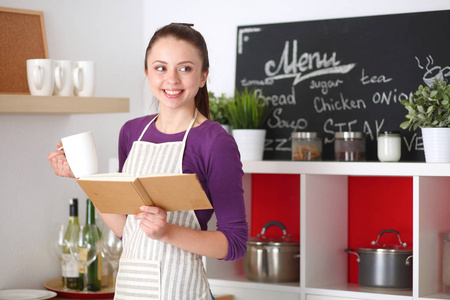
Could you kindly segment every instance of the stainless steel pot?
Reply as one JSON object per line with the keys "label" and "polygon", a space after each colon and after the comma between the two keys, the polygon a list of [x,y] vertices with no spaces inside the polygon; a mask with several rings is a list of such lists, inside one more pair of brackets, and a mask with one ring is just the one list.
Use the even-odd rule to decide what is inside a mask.
{"label": "stainless steel pot", "polygon": [[[271,221],[264,225],[260,234],[255,238],[251,238],[247,243],[247,251],[243,259],[243,265],[245,274],[248,279],[252,281],[265,282],[284,282],[299,281],[299,270],[300,264],[299,260],[300,254],[300,247],[298,241],[291,239],[291,237],[287,232],[285,226],[281,223],[277,221]],[[265,236],[265,231],[271,226],[279,226],[282,230],[283,236],[275,238],[270,238]]]}
{"label": "stainless steel pot", "polygon": [[[403,290],[407,290],[412,289],[412,249],[402,242],[399,233],[394,230],[384,230],[379,233],[377,240],[372,242],[373,247],[367,248],[358,248],[358,253],[352,249],[346,249],[345,252],[356,255],[359,263],[359,283],[361,287],[368,288],[385,288]],[[380,236],[385,233],[393,233],[397,235],[400,245],[394,245],[392,246],[379,244]]]}

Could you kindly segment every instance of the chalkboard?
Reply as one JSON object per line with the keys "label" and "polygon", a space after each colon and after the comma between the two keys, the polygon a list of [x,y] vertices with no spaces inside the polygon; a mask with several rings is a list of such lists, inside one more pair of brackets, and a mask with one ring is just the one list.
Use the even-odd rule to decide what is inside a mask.
{"label": "chalkboard", "polygon": [[420,129],[413,131],[399,129],[399,124],[405,120],[406,110],[398,101],[410,97],[420,84],[427,84],[436,76],[449,82],[450,72],[450,11],[427,12],[286,23],[239,26],[237,32],[236,89],[241,90],[245,88],[256,88],[274,108],[265,126],[267,133],[264,160],[286,160],[291,158],[291,133],[295,131],[313,131],[323,138],[323,160],[334,160],[334,131],[360,131],[366,134],[366,161],[377,161],[376,138],[379,131],[400,131],[402,138],[402,161],[424,161],[423,145]]}

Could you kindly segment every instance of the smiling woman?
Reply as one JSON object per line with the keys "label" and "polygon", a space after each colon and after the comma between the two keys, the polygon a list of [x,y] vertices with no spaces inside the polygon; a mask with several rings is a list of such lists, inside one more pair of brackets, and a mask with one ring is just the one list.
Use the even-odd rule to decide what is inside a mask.
{"label": "smiling woman", "polygon": [[[248,235],[242,183],[243,172],[238,149],[235,140],[217,123],[209,120],[209,98],[206,86],[206,81],[209,71],[208,52],[202,35],[188,25],[170,24],[156,31],[146,50],[145,69],[148,83],[160,106],[160,113],[130,120],[123,125],[119,138],[119,171],[135,177],[148,174],[170,173],[175,174],[185,173],[196,174],[214,209],[200,210],[169,211],[153,206],[143,206],[137,215],[114,214],[100,214],[104,222],[123,240],[123,252],[120,260],[115,293],[115,299],[128,299],[132,294],[134,299],[180,299],[205,300],[212,299],[201,256],[225,260],[238,260],[244,256]],[[68,166],[63,152],[57,150],[47,156],[57,175],[72,174],[67,170],[60,170],[57,166]],[[217,218],[217,230],[207,230],[207,224],[214,212]],[[137,276],[141,280],[136,283]]]}

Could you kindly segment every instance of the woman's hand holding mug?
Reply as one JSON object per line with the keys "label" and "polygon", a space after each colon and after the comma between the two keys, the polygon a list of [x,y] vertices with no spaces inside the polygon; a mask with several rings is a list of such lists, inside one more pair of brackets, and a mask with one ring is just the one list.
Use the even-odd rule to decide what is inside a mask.
{"label": "woman's hand holding mug", "polygon": [[56,145],[58,149],[58,150],[52,152],[47,155],[47,158],[55,174],[62,177],[66,177],[75,178],[75,177],[68,163],[63,149],[61,149],[63,143],[59,142]]}
{"label": "woman's hand holding mug", "polygon": [[87,175],[96,174],[98,171],[98,162],[97,151],[94,136],[92,132],[85,132],[73,135],[62,138],[60,142],[57,143],[58,150],[50,153],[47,157],[56,175],[66,177],[78,178]]}

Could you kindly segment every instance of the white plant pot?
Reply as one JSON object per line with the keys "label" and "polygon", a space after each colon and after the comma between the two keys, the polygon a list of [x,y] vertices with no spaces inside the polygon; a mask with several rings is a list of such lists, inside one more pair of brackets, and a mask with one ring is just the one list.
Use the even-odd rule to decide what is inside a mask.
{"label": "white plant pot", "polygon": [[428,163],[446,163],[450,162],[450,128],[421,128],[424,148],[425,156],[425,161]]}
{"label": "white plant pot", "polygon": [[233,129],[232,134],[238,146],[239,151],[241,156],[241,161],[262,160],[263,158],[266,130],[264,129]]}

